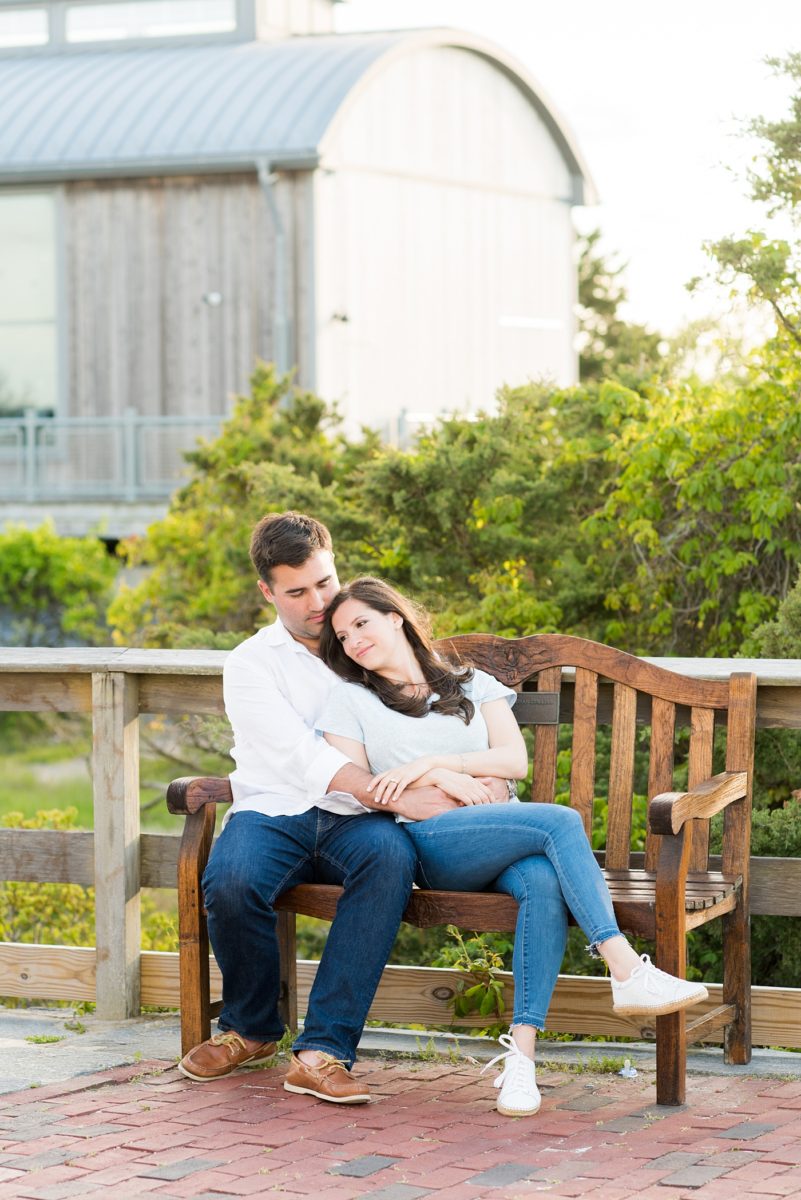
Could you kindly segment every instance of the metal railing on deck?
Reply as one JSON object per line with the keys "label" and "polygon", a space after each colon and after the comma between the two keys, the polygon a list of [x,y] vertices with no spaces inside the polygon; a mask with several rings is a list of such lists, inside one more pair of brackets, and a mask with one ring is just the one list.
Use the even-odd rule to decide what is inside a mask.
{"label": "metal railing on deck", "polygon": [[120,416],[96,417],[70,417],[44,416],[31,409],[21,416],[0,417],[0,499],[31,503],[72,500],[96,500],[133,502],[166,498],[181,484],[185,468],[183,453],[192,449],[199,437],[215,438],[226,418],[222,415],[195,416],[148,416],[129,408]]}
{"label": "metal railing on deck", "polygon": [[[23,998],[96,999],[99,1015],[114,1020],[139,1014],[140,1004],[179,1004],[177,953],[140,951],[140,889],[176,886],[178,835],[140,833],[138,725],[140,714],[222,714],[222,673],[226,652],[105,649],[0,649],[0,711],[83,712],[93,720],[94,831],[0,829],[0,876],[8,880],[76,883],[96,888],[96,946],[92,948],[0,943],[0,995]],[[801,729],[801,660],[652,659],[648,660],[700,678],[725,679],[735,670],[755,671],[758,681],[757,720],[761,727]],[[421,967],[386,967],[370,1015],[374,1019],[474,1026],[475,1016],[454,1020],[450,1003],[460,974],[456,971]],[[549,1030],[639,1037],[637,1020],[613,1015],[605,979],[561,976],[548,1015]],[[751,911],[756,914],[801,917],[801,858],[751,858]],[[753,987],[754,1043],[801,1047],[801,988]],[[303,1011],[317,964],[306,961],[299,968],[299,1009]],[[719,1003],[720,985],[709,984],[711,1005]],[[212,961],[212,982],[219,986],[219,975]],[[506,1001],[511,1014],[511,978]]]}

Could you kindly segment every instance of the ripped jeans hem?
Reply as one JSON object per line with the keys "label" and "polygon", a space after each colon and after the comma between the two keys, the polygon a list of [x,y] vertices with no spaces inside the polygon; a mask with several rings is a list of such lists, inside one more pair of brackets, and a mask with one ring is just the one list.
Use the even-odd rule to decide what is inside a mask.
{"label": "ripped jeans hem", "polygon": [[616,936],[622,936],[619,928],[609,928],[611,929],[599,931],[594,939],[587,944],[585,948],[586,952],[591,958],[600,959],[603,957],[600,951],[600,944]]}
{"label": "ripped jeans hem", "polygon": [[545,1017],[524,1013],[520,1015],[514,1014],[510,1026],[510,1032],[513,1027],[521,1025],[533,1026],[540,1032],[545,1031]]}

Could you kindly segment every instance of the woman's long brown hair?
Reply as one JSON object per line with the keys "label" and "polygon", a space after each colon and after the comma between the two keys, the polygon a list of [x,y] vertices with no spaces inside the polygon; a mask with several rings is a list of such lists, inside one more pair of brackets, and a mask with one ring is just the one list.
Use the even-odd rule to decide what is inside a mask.
{"label": "woman's long brown hair", "polygon": [[[473,676],[472,668],[459,666],[443,659],[434,651],[428,616],[423,610],[380,579],[367,576],[356,579],[344,586],[327,608],[320,643],[320,656],[328,667],[346,681],[357,683],[373,691],[386,706],[408,716],[421,717],[432,711],[445,715],[456,715],[469,725],[475,711],[474,703],[464,694],[463,687]],[[371,609],[383,614],[396,613],[402,617],[404,630],[425,680],[438,699],[429,705],[427,697],[404,693],[402,684],[396,683],[364,668],[348,657],[333,628],[333,615],[344,602],[351,599],[360,601]]]}

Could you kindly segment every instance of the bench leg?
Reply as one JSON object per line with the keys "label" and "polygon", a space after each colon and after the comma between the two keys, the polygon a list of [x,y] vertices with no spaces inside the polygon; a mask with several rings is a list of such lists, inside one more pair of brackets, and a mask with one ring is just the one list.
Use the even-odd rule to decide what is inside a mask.
{"label": "bench leg", "polygon": [[202,875],[209,855],[214,829],[215,806],[210,804],[199,812],[187,817],[179,853],[178,870],[179,959],[182,1055],[210,1037],[209,938],[201,884]]}
{"label": "bench leg", "polygon": [[201,920],[200,928],[188,936],[181,932],[179,960],[180,980],[181,1051],[183,1055],[210,1037],[211,1027],[210,1019],[209,944],[205,916]]}
{"label": "bench leg", "polygon": [[737,909],[723,917],[723,1004],[735,1004],[737,1011],[737,1019],[724,1030],[724,1058],[727,1063],[746,1064],[751,1061],[751,980],[750,957],[750,915],[745,910],[745,906],[740,904]]}
{"label": "bench leg", "polygon": [[[657,1103],[663,1105],[680,1105],[684,1103],[686,1092],[686,1015],[684,1011],[656,1018],[656,1050],[657,1068],[656,1095]],[[670,967],[662,967],[666,969],[674,973]]]}
{"label": "bench leg", "polygon": [[278,1006],[280,1018],[284,1027],[295,1033],[298,1025],[297,1002],[297,977],[296,918],[293,912],[279,911],[277,915],[277,935],[279,944],[280,966],[280,985]]}
{"label": "bench leg", "polygon": [[[680,978],[686,978],[685,881],[691,852],[692,841],[687,824],[674,837],[661,837],[656,894],[656,967]],[[668,1105],[684,1104],[686,1089],[686,1017],[683,1011],[656,1018],[657,1054],[657,1103]]]}

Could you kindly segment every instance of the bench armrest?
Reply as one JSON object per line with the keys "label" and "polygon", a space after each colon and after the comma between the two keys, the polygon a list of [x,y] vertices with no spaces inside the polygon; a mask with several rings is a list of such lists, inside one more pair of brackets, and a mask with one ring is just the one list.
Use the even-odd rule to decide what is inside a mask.
{"label": "bench armrest", "polygon": [[169,784],[167,792],[167,805],[169,812],[175,815],[190,815],[199,811],[204,805],[220,803],[230,804],[233,800],[230,784],[228,778],[204,777],[185,777],[174,780]]}
{"label": "bench armrest", "polygon": [[748,790],[748,772],[723,772],[701,783],[691,791],[662,793],[651,800],[648,812],[649,827],[654,834],[676,835],[688,819],[695,818],[708,818],[719,812],[731,803],[744,798]]}

